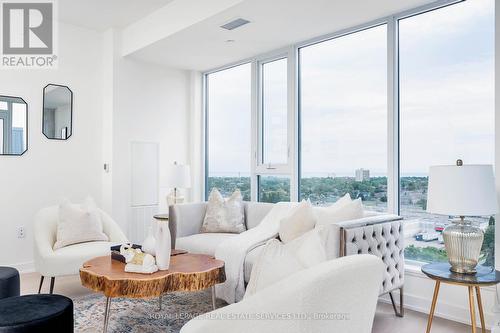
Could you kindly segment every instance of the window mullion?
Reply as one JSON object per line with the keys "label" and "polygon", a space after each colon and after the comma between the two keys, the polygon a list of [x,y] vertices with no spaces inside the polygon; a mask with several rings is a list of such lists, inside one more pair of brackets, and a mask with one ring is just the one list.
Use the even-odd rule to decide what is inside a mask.
{"label": "window mullion", "polygon": [[299,133],[298,100],[298,48],[294,47],[291,47],[288,53],[288,73],[287,77],[288,95],[288,161],[291,169],[290,180],[290,201],[298,201],[299,197],[299,162],[298,147],[299,141],[298,137]]}
{"label": "window mullion", "polygon": [[251,142],[251,189],[251,201],[257,201],[258,193],[257,170],[258,165],[260,160],[259,155],[260,151],[259,147],[260,141],[259,134],[260,136],[259,121],[259,112],[260,108],[258,105],[260,99],[260,95],[258,91],[259,87],[259,76],[258,74],[259,68],[257,60],[252,62],[251,79],[251,131],[252,135]]}
{"label": "window mullion", "polygon": [[399,123],[399,71],[398,42],[398,32],[397,21],[393,16],[388,20],[387,39],[387,82],[388,86],[387,93],[388,116],[387,118],[388,124],[387,128],[388,132],[387,140],[388,148],[387,152],[388,164],[387,184],[388,212],[399,214]]}

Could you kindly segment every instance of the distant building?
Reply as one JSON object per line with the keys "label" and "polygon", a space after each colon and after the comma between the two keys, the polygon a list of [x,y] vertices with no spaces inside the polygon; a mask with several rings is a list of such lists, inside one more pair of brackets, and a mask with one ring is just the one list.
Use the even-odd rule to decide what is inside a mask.
{"label": "distant building", "polygon": [[358,181],[362,181],[369,180],[370,178],[370,173],[368,169],[359,168],[361,169],[355,169],[355,180]]}

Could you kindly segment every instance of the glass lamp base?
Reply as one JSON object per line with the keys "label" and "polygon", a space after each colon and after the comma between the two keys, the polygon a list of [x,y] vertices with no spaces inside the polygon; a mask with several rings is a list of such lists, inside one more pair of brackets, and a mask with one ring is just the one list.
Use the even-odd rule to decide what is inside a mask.
{"label": "glass lamp base", "polygon": [[176,191],[172,190],[167,197],[167,205],[170,206],[183,203],[185,199],[183,195],[179,192],[179,190]]}
{"label": "glass lamp base", "polygon": [[448,258],[448,260],[451,266],[450,271],[462,274],[475,274],[476,272],[475,267],[477,266],[484,237],[484,233],[481,229],[462,219],[447,226],[443,231],[443,237]]}
{"label": "glass lamp base", "polygon": [[477,272],[475,268],[468,270],[461,267],[457,267],[451,266],[450,269],[451,272],[461,274],[476,274]]}

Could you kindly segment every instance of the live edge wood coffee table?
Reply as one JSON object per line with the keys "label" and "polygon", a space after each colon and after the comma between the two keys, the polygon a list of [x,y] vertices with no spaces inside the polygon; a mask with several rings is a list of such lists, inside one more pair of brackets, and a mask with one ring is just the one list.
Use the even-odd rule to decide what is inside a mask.
{"label": "live edge wood coffee table", "polygon": [[124,271],[125,264],[113,259],[109,256],[98,257],[85,262],[80,270],[80,277],[82,285],[94,291],[103,293],[106,297],[106,304],[104,314],[104,323],[103,332],[107,331],[110,309],[111,298],[116,297],[139,298],[148,298],[161,297],[164,293],[176,291],[195,291],[212,288],[212,302],[215,310],[215,285],[224,282],[226,278],[224,266],[224,262],[207,255],[188,253],[172,256],[169,270],[156,272],[152,274],[129,273]]}

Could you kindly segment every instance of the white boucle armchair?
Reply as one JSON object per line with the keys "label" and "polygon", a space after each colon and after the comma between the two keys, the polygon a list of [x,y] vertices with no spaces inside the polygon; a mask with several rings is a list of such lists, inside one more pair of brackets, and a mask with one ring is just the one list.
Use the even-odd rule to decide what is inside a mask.
{"label": "white boucle armchair", "polygon": [[239,302],[202,315],[191,320],[181,329],[181,333],[204,333],[208,332],[229,333],[235,332],[242,333],[250,332],[269,333],[285,332],[290,333],[329,333],[333,332],[344,333],[371,333],[379,291],[385,267],[381,259],[373,255],[364,254],[334,259],[293,274],[287,278],[274,284]]}
{"label": "white boucle armchair", "polygon": [[103,226],[103,231],[108,237],[110,241],[100,241],[80,243],[68,246],[55,250],[52,248],[56,240],[58,217],[58,206],[51,206],[40,210],[35,217],[34,228],[34,258],[35,268],[41,275],[40,283],[38,293],[40,293],[43,283],[45,277],[51,277],[50,292],[52,294],[54,287],[55,277],[78,274],[80,268],[84,262],[94,257],[108,255],[110,254],[110,246],[127,242],[127,238],[118,225],[112,218],[103,211],[99,209]]}

